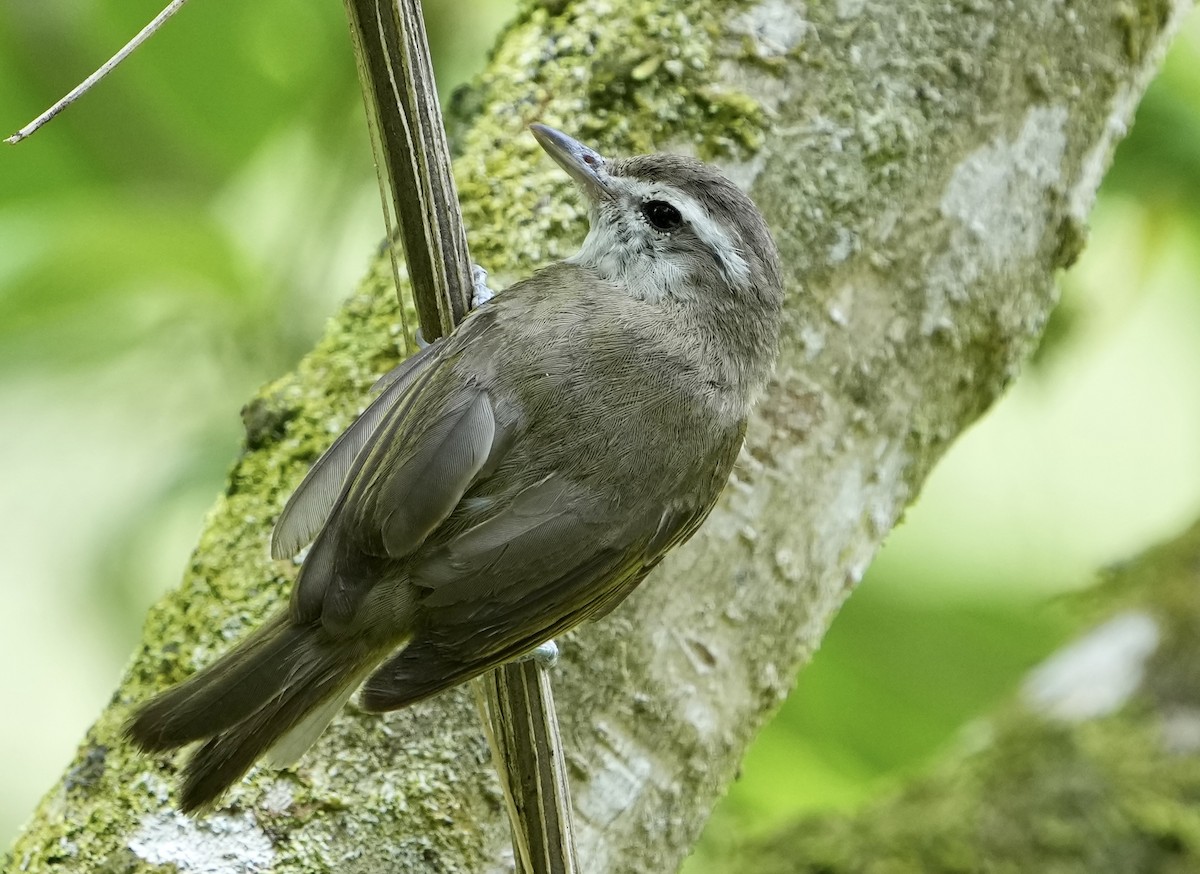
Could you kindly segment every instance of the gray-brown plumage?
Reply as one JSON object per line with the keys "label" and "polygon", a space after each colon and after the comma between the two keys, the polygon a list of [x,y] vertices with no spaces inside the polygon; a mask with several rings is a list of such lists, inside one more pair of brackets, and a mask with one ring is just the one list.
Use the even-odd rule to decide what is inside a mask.
{"label": "gray-brown plumage", "polygon": [[559,132],[536,124],[533,132],[545,149],[581,184],[590,202],[591,229],[579,254],[514,285],[468,317],[452,335],[415,355],[385,378],[380,396],[312,469],[282,513],[273,536],[273,555],[287,558],[315,536],[287,608],[219,661],[145,705],[130,723],[129,734],[145,751],[167,750],[203,740],[186,767],[181,806],[191,811],[211,803],[264,754],[278,764],[297,759],[360,683],[364,707],[380,711],[406,706],[514,658],[584,620],[615,608],[671,548],[687,539],[710,512],[739,451],[750,406],[767,381],[775,354],[782,294],[777,250],[753,202],[712,168],[686,157],[655,155],[610,162]]}

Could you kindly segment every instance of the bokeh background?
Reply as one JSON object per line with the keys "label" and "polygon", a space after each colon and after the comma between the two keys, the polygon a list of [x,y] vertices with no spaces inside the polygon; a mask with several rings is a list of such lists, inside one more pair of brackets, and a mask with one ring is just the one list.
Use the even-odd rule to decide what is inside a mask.
{"label": "bokeh background", "polygon": [[[240,407],[257,386],[287,370],[308,349],[382,237],[380,209],[341,4],[271,1],[230,5],[196,0],[101,87],[28,143],[0,149],[0,837],[6,844],[62,769],[117,682],[148,605],[178,580],[202,520],[241,444]],[[1062,280],[1063,299],[1042,349],[1004,400],[952,448],[842,614],[797,690],[751,751],[741,779],[717,811],[690,871],[706,872],[705,849],[821,807],[851,808],[894,785],[949,747],[1072,629],[1054,596],[1091,585],[1100,570],[1181,529],[1200,513],[1200,18],[1194,14],[1150,92],[1104,186],[1082,260]],[[162,0],[9,0],[0,7],[0,128],[14,130],[81,79],[156,13]],[[479,69],[516,0],[426,0],[429,31],[444,95]]]}

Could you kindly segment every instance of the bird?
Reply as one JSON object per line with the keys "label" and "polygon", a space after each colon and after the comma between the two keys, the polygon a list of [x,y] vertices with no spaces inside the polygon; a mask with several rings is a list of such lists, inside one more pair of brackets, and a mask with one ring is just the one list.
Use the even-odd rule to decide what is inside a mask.
{"label": "bird", "polygon": [[375,713],[402,708],[484,673],[619,605],[672,548],[686,541],[712,511],[742,447],[749,413],[770,379],[777,352],[784,291],[779,254],[767,223],[753,201],[715,167],[690,157],[656,153],[611,160],[551,126],[529,126],[540,147],[576,182],[586,202],[590,228],[578,252],[515,283],[469,314],[451,334],[423,348],[382,379],[378,397],[315,463],[281,512],[270,539],[274,558],[293,558],[310,541],[287,605],[216,661],[140,706],[127,724],[127,735],[143,752],[159,753],[196,744],[183,771],[178,806],[187,813],[209,808],[262,757],[275,766],[291,765],[309,748],[358,687],[362,707]]}

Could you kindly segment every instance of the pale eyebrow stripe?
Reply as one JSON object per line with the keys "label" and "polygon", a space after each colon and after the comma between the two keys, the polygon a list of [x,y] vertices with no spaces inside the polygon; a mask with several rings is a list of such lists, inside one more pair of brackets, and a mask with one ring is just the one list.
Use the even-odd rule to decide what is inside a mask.
{"label": "pale eyebrow stripe", "polygon": [[723,227],[711,218],[701,204],[686,194],[679,192],[680,210],[698,237],[716,256],[729,283],[734,287],[743,288],[749,284],[750,272],[748,264]]}
{"label": "pale eyebrow stripe", "polygon": [[697,199],[679,189],[669,186],[654,185],[638,180],[631,190],[644,202],[659,199],[675,204],[698,237],[710,250],[719,263],[727,281],[735,288],[744,288],[749,285],[751,272],[748,263],[721,225],[710,218],[707,211]]}

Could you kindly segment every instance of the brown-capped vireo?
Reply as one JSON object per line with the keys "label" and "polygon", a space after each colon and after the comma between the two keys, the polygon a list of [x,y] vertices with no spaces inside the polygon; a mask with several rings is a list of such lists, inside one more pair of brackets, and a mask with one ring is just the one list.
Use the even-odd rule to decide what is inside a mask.
{"label": "brown-capped vireo", "polygon": [[129,723],[129,735],[145,751],[163,751],[203,740],[187,764],[180,806],[191,811],[211,803],[265,754],[274,765],[296,760],[361,684],[363,707],[377,712],[400,708],[489,670],[618,605],[671,548],[685,541],[709,514],[740,450],[749,410],[768,380],[776,354],[783,292],[777,248],[755,204],[715,168],[691,158],[658,154],[611,161],[553,128],[532,125],[537,142],[577,181],[589,201],[590,229],[579,253],[511,286],[471,314],[452,334],[415,354],[384,379],[382,393],[317,462],[284,509],[272,536],[272,555],[290,558],[313,539],[287,606],[216,662],[144,705]]}

